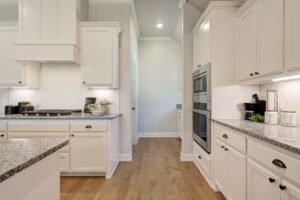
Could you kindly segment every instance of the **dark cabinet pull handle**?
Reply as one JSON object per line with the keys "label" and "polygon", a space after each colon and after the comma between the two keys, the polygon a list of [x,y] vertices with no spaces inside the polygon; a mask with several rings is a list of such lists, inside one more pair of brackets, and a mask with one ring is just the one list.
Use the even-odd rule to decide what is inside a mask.
{"label": "dark cabinet pull handle", "polygon": [[4,137],[4,134],[1,134],[1,137]]}
{"label": "dark cabinet pull handle", "polygon": [[71,134],[71,137],[74,137],[74,134]]}
{"label": "dark cabinet pull handle", "polygon": [[250,76],[253,76],[255,74],[251,73],[250,72]]}
{"label": "dark cabinet pull handle", "polygon": [[255,72],[255,75],[259,75],[259,72]]}
{"label": "dark cabinet pull handle", "polygon": [[199,159],[203,159],[202,158],[199,154],[198,157]]}
{"label": "dark cabinet pull handle", "polygon": [[226,139],[228,139],[228,135],[227,134],[223,134],[222,137]]}
{"label": "dark cabinet pull handle", "polygon": [[222,146],[220,147],[223,149],[226,147]]}
{"label": "dark cabinet pull handle", "polygon": [[228,151],[230,149],[226,148],[225,147],[225,151]]}
{"label": "dark cabinet pull handle", "polygon": [[275,183],[277,181],[275,179],[270,177],[269,179],[270,183]]}
{"label": "dark cabinet pull handle", "polygon": [[91,129],[93,127],[90,125],[86,125],[85,128],[87,129]]}
{"label": "dark cabinet pull handle", "polygon": [[83,84],[86,84],[85,80],[84,82],[83,80]]}
{"label": "dark cabinet pull handle", "polygon": [[17,82],[20,84],[22,84],[22,81]]}
{"label": "dark cabinet pull handle", "polygon": [[282,191],[285,190],[286,190],[286,186],[280,184],[279,187]]}
{"label": "dark cabinet pull handle", "polygon": [[275,166],[285,169],[287,168],[285,164],[285,163],[278,159],[274,159],[272,162]]}

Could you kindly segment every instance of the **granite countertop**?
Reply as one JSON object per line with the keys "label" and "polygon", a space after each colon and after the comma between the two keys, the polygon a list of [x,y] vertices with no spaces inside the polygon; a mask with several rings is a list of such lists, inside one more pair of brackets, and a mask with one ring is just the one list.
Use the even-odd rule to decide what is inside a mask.
{"label": "granite countertop", "polygon": [[67,145],[69,140],[63,139],[11,139],[9,140],[0,140],[0,183],[6,180],[20,172],[36,163]]}
{"label": "granite countertop", "polygon": [[266,142],[295,153],[300,154],[300,127],[287,127],[279,125],[270,125],[243,120],[235,120],[225,119],[227,120],[219,119],[212,119],[212,121],[225,126],[233,129],[242,133],[258,139]]}
{"label": "granite countertop", "polygon": [[24,116],[19,114],[13,115],[4,115],[0,116],[0,121],[1,119],[4,120],[110,120],[118,117],[122,114],[118,113],[113,113],[105,114],[101,116],[95,116],[91,114],[85,113],[81,114],[74,114],[67,116]]}

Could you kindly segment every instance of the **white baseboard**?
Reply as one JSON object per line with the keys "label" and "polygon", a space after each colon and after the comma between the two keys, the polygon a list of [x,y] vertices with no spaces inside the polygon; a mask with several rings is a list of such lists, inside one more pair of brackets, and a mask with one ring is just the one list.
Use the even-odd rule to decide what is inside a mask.
{"label": "white baseboard", "polygon": [[132,154],[120,154],[119,160],[121,161],[119,162],[131,162],[132,160]]}
{"label": "white baseboard", "polygon": [[181,152],[180,157],[181,161],[185,162],[189,162],[192,161],[193,163],[193,154],[185,154]]}
{"label": "white baseboard", "polygon": [[139,134],[138,132],[138,137],[141,138],[177,138],[179,137],[178,133],[174,132],[140,132]]}

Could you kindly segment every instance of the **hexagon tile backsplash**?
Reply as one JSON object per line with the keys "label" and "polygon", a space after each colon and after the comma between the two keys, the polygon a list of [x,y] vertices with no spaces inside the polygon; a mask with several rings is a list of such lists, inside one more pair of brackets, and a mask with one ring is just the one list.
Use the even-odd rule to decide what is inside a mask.
{"label": "hexagon tile backsplash", "polygon": [[277,90],[278,92],[278,103],[279,107],[283,110],[296,111],[297,113],[297,123],[300,124],[300,79],[296,81],[281,82],[263,85],[260,86],[260,94],[261,98],[266,100],[266,91],[269,90]]}
{"label": "hexagon tile backsplash", "polygon": [[83,86],[82,85],[80,69],[79,65],[67,64],[43,64],[41,71],[41,85],[40,89],[36,90],[32,89],[13,89],[9,91],[9,103],[14,104],[20,101],[28,101],[32,102],[34,106],[38,105],[38,109],[82,109],[84,105],[85,99],[87,97],[92,97],[103,98],[108,99],[111,103],[109,111],[112,113],[119,112],[119,90],[99,89],[89,89]]}

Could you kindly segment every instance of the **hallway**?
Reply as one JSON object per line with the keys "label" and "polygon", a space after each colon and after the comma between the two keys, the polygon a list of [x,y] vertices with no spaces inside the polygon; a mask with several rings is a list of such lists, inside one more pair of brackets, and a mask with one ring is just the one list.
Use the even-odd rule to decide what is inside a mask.
{"label": "hallway", "polygon": [[111,180],[106,180],[102,177],[86,177],[61,177],[61,200],[121,200],[125,199],[136,200],[141,199],[150,200],[165,200],[169,199],[178,200],[222,200],[224,199],[220,193],[214,193],[210,188],[195,166],[193,162],[181,162],[179,158],[180,150],[180,140],[176,138],[142,138],[136,146],[134,146],[133,158],[133,162],[121,162],[115,174]]}

